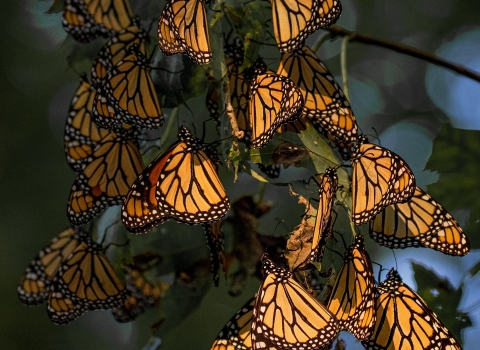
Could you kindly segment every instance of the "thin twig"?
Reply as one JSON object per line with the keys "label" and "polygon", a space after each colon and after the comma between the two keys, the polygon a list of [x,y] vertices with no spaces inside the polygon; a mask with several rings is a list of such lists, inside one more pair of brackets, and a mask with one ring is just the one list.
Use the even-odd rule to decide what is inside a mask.
{"label": "thin twig", "polygon": [[347,49],[348,43],[350,40],[350,36],[345,36],[342,43],[341,56],[341,66],[343,85],[343,90],[346,98],[350,103],[350,97],[349,93],[347,70]]}
{"label": "thin twig", "polygon": [[231,104],[231,100],[229,91],[228,86],[228,81],[226,81],[223,85],[223,90],[225,98],[225,112],[226,114],[229,118],[232,129],[232,135],[240,139],[242,139],[244,135],[243,131],[239,130],[235,114],[233,108]]}
{"label": "thin twig", "polygon": [[448,61],[430,53],[410,46],[377,38],[367,35],[348,30],[337,25],[335,25],[324,29],[331,33],[333,37],[338,36],[343,37],[348,36],[350,42],[360,42],[390,49],[391,50],[421,59],[428,62],[448,69],[479,82],[480,82],[480,73],[476,72],[465,67]]}

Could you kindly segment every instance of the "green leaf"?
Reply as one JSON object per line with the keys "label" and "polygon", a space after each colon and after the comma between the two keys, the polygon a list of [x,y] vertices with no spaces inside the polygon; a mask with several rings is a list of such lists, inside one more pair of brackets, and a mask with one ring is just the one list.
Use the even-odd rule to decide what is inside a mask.
{"label": "green leaf", "polygon": [[426,165],[426,169],[440,172],[438,182],[432,185],[428,186],[428,193],[440,203],[448,210],[461,209],[470,211],[469,221],[465,231],[470,240],[472,249],[480,248],[480,201],[477,200],[480,198],[480,161],[480,131],[457,129],[445,124],[442,127],[433,144],[432,154]]}
{"label": "green leaf", "polygon": [[418,263],[412,262],[412,268],[414,272],[414,277],[417,284],[417,292],[445,325],[455,336],[459,341],[461,338],[461,331],[466,328],[472,325],[469,315],[458,311],[458,306],[461,300],[463,293],[462,287],[454,288],[448,280],[440,277],[431,270]]}

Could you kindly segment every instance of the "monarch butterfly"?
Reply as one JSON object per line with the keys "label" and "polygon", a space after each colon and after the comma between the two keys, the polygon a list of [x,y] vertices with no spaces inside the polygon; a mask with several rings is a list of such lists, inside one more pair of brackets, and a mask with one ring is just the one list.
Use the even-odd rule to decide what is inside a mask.
{"label": "monarch butterfly", "polygon": [[320,28],[326,27],[334,23],[340,16],[342,8],[339,0],[306,0],[302,1],[294,0],[271,0],[272,6],[272,16],[274,33],[278,48],[282,52],[290,52],[299,46],[309,34]]}
{"label": "monarch butterfly", "polygon": [[298,113],[303,106],[304,101],[300,90],[290,79],[267,70],[263,62],[258,61],[244,73],[249,85],[248,100],[249,116],[247,129],[251,130],[252,134],[252,147],[257,148],[263,148],[273,136],[276,130],[283,124],[293,121],[298,118]]}
{"label": "monarch butterfly", "polygon": [[253,317],[251,334],[254,349],[277,348],[302,349],[306,350],[319,348],[331,342],[339,331],[339,325],[334,315],[324,306],[309,294],[305,289],[293,279],[291,272],[275,266],[265,255],[262,259],[262,269],[265,279],[261,285],[257,294],[255,306],[253,310]]}
{"label": "monarch butterfly", "polygon": [[248,92],[249,88],[248,81],[243,74],[240,74],[240,69],[243,63],[244,55],[244,47],[242,42],[239,38],[235,38],[233,44],[226,44],[224,50],[227,68],[229,83],[230,102],[236,117],[238,128],[244,132],[244,136],[241,141],[245,143],[249,148],[251,145],[251,133],[248,110]]}
{"label": "monarch butterfly", "polygon": [[214,164],[210,158],[212,156],[216,157],[214,150],[205,145],[201,140],[194,137],[185,127],[180,127],[178,134],[178,140],[157,157],[136,179],[127,195],[122,208],[122,220],[131,233],[143,233],[168,219],[172,219],[189,224],[207,223],[221,219],[227,212],[230,205],[228,197],[219,178]]}
{"label": "monarch butterfly", "polygon": [[219,272],[220,264],[222,265],[225,273],[225,258],[223,242],[223,234],[221,230],[222,222],[220,219],[219,221],[208,223],[203,225],[204,227],[205,233],[207,240],[207,245],[209,246],[210,250],[211,270],[215,287],[218,286],[219,280]]}
{"label": "monarch butterfly", "polygon": [[53,238],[49,245],[40,251],[36,257],[31,262],[22,276],[17,289],[17,293],[21,302],[27,305],[35,305],[43,303],[48,299],[49,287],[54,277],[58,271],[61,265],[70,254],[85,238],[85,233],[76,227],[67,229],[61,232],[57,237]]}
{"label": "monarch butterfly", "polygon": [[221,123],[219,109],[219,98],[218,91],[216,87],[212,85],[209,88],[206,95],[206,106],[208,111],[210,115],[210,118],[214,120],[217,126],[217,128],[220,127]]}
{"label": "monarch butterfly", "polygon": [[140,50],[138,44],[133,44],[128,50],[127,55],[108,71],[107,76],[97,88],[97,93],[96,100],[94,104],[93,112],[97,126],[108,129],[111,129],[116,126],[123,123],[136,125],[143,128],[152,129],[158,128],[162,125],[164,120],[160,106],[150,73],[150,69],[147,65],[147,58]]}
{"label": "monarch butterfly", "polygon": [[87,42],[95,38],[99,35],[104,36],[111,36],[132,24],[133,20],[133,13],[130,7],[128,0],[109,0],[105,1],[95,0],[66,0],[63,12],[62,23],[65,30],[69,33],[77,40],[83,42]]}
{"label": "monarch butterfly", "polygon": [[152,308],[158,306],[161,298],[163,297],[169,286],[168,284],[159,282],[157,283],[152,283],[145,279],[141,271],[133,266],[128,266],[125,268],[126,284],[126,299],[123,305],[120,307],[112,309],[112,313],[116,321],[123,323],[135,321],[134,320],[139,316],[144,313],[147,308]]}
{"label": "monarch butterfly", "polygon": [[47,305],[47,312],[51,320],[57,324],[68,324],[86,311],[100,309],[108,309],[119,307],[124,302],[126,293],[125,289],[104,254],[104,247],[94,242],[87,236],[75,249],[63,263],[51,284]]}
{"label": "monarch butterfly", "polygon": [[358,129],[355,118],[348,101],[345,97],[341,89],[326,67],[318,58],[314,52],[307,46],[304,46],[291,52],[282,54],[281,61],[277,71],[277,74],[290,78],[301,90],[305,102],[302,112],[302,116],[313,123],[317,130],[323,133],[346,154],[352,151],[354,142],[358,139]]}
{"label": "monarch butterfly", "polygon": [[170,55],[182,52],[186,53],[189,57],[199,64],[208,64],[212,58],[208,25],[205,7],[205,0],[170,0],[165,6],[162,12],[159,23],[158,32],[158,39],[160,48],[165,54]]}
{"label": "monarch butterfly", "polygon": [[379,295],[376,302],[376,321],[374,331],[369,341],[361,342],[366,349],[462,349],[451,333],[443,324],[420,296],[412,289],[404,283],[396,270],[392,269],[387,275],[387,279],[378,286]]}
{"label": "monarch butterfly", "polygon": [[355,242],[348,250],[344,257],[344,263],[339,272],[334,285],[328,304],[328,309],[335,315],[339,322],[340,329],[345,329],[349,331],[359,340],[368,340],[372,333],[375,322],[375,284],[371,262],[364,246],[364,239],[362,235],[356,235]]}
{"label": "monarch butterfly", "polygon": [[255,305],[256,296],[254,296],[231,318],[218,335],[210,350],[245,350],[252,349],[253,343],[252,345],[251,334],[253,309]]}
{"label": "monarch butterfly", "polygon": [[144,166],[136,141],[132,139],[136,132],[132,128],[128,137],[122,134],[114,132],[110,132],[108,136],[104,138],[94,150],[92,155],[88,157],[81,171],[78,175],[72,187],[67,208],[68,219],[74,225],[81,225],[88,222],[107,206],[117,205],[121,204],[131,185],[141,171],[143,170]]}
{"label": "monarch butterfly", "polygon": [[382,212],[378,214],[370,224],[370,236],[379,244],[393,249],[411,247],[428,247],[442,252],[446,254],[460,256],[466,255],[470,249],[470,244],[462,229],[456,221],[444,208],[425,192],[418,187],[416,187],[414,195],[408,202],[400,204],[394,204],[385,208]]}
{"label": "monarch butterfly", "polygon": [[336,170],[332,168],[328,168],[323,176],[320,184],[319,185],[319,203],[313,232],[313,236],[311,240],[311,245],[306,256],[304,254],[300,255],[298,259],[293,260],[289,260],[290,266],[290,270],[294,271],[304,268],[310,263],[318,261],[322,258],[326,243],[326,240],[330,234],[331,226],[331,214],[334,203],[337,187],[338,189],[338,179]]}
{"label": "monarch butterfly", "polygon": [[109,131],[96,127],[92,119],[92,109],[95,92],[87,78],[83,75],[79,86],[76,91],[72,100],[68,114],[65,130],[64,138],[65,146],[65,150],[67,161],[73,170],[78,171],[82,170],[83,163],[88,157],[92,155],[94,149],[102,139],[108,135]]}
{"label": "monarch butterfly", "polygon": [[147,45],[148,43],[148,35],[135,24],[134,24],[124,29],[110,39],[102,48],[97,55],[93,64],[91,73],[92,77],[92,85],[96,88],[102,85],[102,81],[107,77],[108,72],[112,69],[130,53],[132,47],[136,46],[139,52],[148,58],[149,56]]}
{"label": "monarch butterfly", "polygon": [[368,139],[364,136],[360,136],[358,142],[351,160],[353,167],[352,185],[353,203],[353,220],[356,225],[360,225],[373,219],[384,207],[394,203],[405,202],[413,196],[415,189],[415,179],[413,173],[405,161],[396,154],[380,146],[368,143]]}

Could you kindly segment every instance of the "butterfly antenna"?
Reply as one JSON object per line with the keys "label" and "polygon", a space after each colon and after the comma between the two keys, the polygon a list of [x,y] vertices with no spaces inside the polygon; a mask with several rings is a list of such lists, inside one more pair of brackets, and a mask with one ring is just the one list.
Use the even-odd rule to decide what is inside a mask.
{"label": "butterfly antenna", "polygon": [[381,273],[384,269],[382,265],[379,263],[372,261],[372,264],[376,264],[375,265],[379,266],[378,281],[379,284],[381,280]]}

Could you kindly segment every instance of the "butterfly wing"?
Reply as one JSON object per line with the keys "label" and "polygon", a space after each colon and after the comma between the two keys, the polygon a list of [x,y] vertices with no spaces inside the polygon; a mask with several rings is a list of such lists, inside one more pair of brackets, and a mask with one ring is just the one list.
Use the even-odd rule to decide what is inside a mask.
{"label": "butterfly wing", "polygon": [[133,23],[133,13],[127,0],[67,0],[63,12],[62,23],[65,30],[69,33],[77,40],[83,42],[87,42],[99,36],[111,36],[129,26]]}
{"label": "butterfly wing", "polygon": [[369,341],[361,342],[366,349],[424,349],[428,350],[439,349],[461,349],[460,345],[451,333],[417,293],[407,285],[403,283],[397,271],[393,269],[387,275],[387,280],[379,284],[378,291],[379,295],[376,302],[376,321],[374,331]]}
{"label": "butterfly wing", "polygon": [[352,184],[353,202],[353,220],[356,225],[360,225],[373,219],[384,207],[394,203],[405,202],[413,196],[415,189],[415,179],[413,173],[404,160],[394,153],[380,146],[368,143],[364,137],[361,137],[351,161],[353,166]]}
{"label": "butterfly wing", "polygon": [[277,267],[267,258],[263,258],[263,270],[266,277],[257,294],[256,303],[253,311],[252,334],[253,349],[264,349],[268,347],[279,348],[299,348],[307,350],[319,348],[331,342],[338,333],[338,322],[329,310],[314,298],[299,284],[293,278],[289,271]]}
{"label": "butterfly wing", "polygon": [[455,219],[437,202],[425,192],[417,186],[413,196],[407,203],[399,203],[388,206],[380,213],[375,218],[370,225],[370,236],[380,245],[395,249],[402,248],[423,246],[438,250],[446,254],[460,256],[466,255],[470,249],[470,245],[467,237]]}
{"label": "butterfly wing", "polygon": [[274,73],[267,73],[257,74],[253,81],[249,91],[249,127],[252,131],[252,147],[257,148],[263,148],[273,136],[275,132],[281,125],[294,120],[298,117],[297,113],[303,105],[303,99],[300,89],[289,79]]}
{"label": "butterfly wing", "polygon": [[158,34],[159,40],[159,46],[164,53],[170,55],[181,52],[185,52],[192,59],[199,64],[206,64],[210,62],[212,58],[208,25],[205,8],[205,4],[204,0],[172,0],[166,4],[160,19]]}
{"label": "butterfly wing", "polygon": [[231,318],[218,335],[210,350],[247,350],[252,349],[251,331],[253,310],[255,303],[255,297],[253,297]]}
{"label": "butterfly wing", "polygon": [[103,248],[89,239],[81,242],[62,265],[54,279],[50,288],[47,306],[47,312],[51,320],[57,324],[65,324],[69,323],[86,311],[100,309],[108,309],[119,307],[125,301],[125,289],[115,273],[113,268],[103,253]]}
{"label": "butterfly wing", "polygon": [[84,77],[81,81],[80,85],[77,89],[72,100],[68,114],[64,134],[65,150],[67,161],[71,168],[76,171],[81,171],[83,163],[88,157],[92,155],[95,148],[102,139],[108,135],[108,131],[99,128],[93,123],[92,116],[92,110],[95,93],[89,81]]}
{"label": "butterfly wing", "polygon": [[124,123],[137,125],[142,128],[151,129],[159,128],[163,124],[164,120],[163,116],[151,76],[146,57],[139,51],[137,46],[133,46],[130,53],[113,68],[109,71],[102,87],[108,103],[115,109],[116,113],[113,121],[101,120],[102,114],[99,113],[97,120],[102,126],[116,125]]}
{"label": "butterfly wing", "polygon": [[314,52],[307,46],[302,46],[301,48],[289,53],[282,54],[282,58],[277,73],[281,75],[289,78],[300,88],[305,102],[302,110],[302,114],[305,118],[310,120],[318,131],[329,137],[334,144],[339,146],[341,149],[346,148],[343,152],[352,151],[354,142],[358,139],[358,129],[354,115],[347,100],[338,84],[323,63],[318,58]]}
{"label": "butterfly wing", "polygon": [[215,286],[218,286],[219,280],[219,273],[220,265],[222,265],[225,273],[225,257],[223,241],[224,238],[223,233],[221,230],[222,222],[220,219],[219,221],[208,223],[203,225],[204,227],[205,233],[207,240],[207,244],[210,250],[211,270],[214,283]]}
{"label": "butterfly wing", "polygon": [[365,340],[369,339],[372,333],[375,322],[375,284],[371,262],[367,252],[365,250],[363,236],[357,235],[355,239],[355,243],[350,247],[344,258],[344,263],[338,274],[329,300],[328,307],[331,312],[335,315],[339,322],[340,329],[344,329],[350,331],[358,340]]}
{"label": "butterfly wing", "polygon": [[205,151],[205,146],[202,141],[193,137],[187,129],[182,127],[179,132],[179,140],[157,157],[142,173],[133,184],[125,200],[122,210],[122,221],[132,233],[143,233],[166,220],[171,219],[190,224],[207,223],[221,219],[229,209],[229,199],[218,177],[215,166]]}
{"label": "butterfly wing", "polygon": [[136,142],[114,132],[110,132],[108,136],[104,138],[94,151],[93,155],[87,159],[87,163],[75,181],[70,194],[67,209],[68,218],[73,225],[81,225],[87,223],[107,206],[117,205],[121,204],[131,185],[143,169],[144,165]]}
{"label": "butterfly wing", "polygon": [[130,266],[126,268],[126,299],[124,303],[121,307],[113,309],[112,313],[116,321],[123,323],[135,321],[134,320],[139,316],[145,312],[147,308],[152,308],[158,306],[160,300],[168,288],[168,284],[158,283],[150,283],[139,270],[134,267]]}
{"label": "butterfly wing", "polygon": [[37,305],[46,301],[48,297],[49,288],[52,281],[64,261],[80,243],[84,238],[85,234],[77,228],[69,228],[61,233],[51,241],[49,245],[40,251],[27,268],[20,280],[17,290],[18,295],[21,302],[27,305]]}
{"label": "butterfly wing", "polygon": [[341,11],[341,3],[337,0],[305,0],[301,1],[293,0],[271,0],[272,6],[272,18],[275,38],[280,52],[290,52],[299,46],[309,34],[320,28],[325,27],[335,22],[340,15]]}

